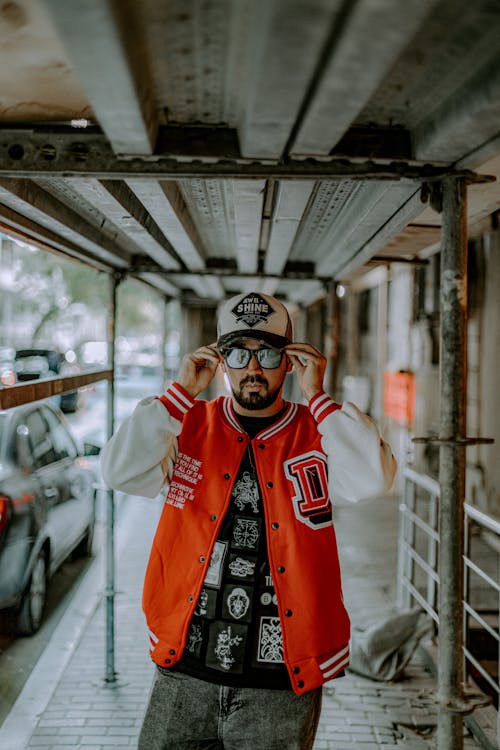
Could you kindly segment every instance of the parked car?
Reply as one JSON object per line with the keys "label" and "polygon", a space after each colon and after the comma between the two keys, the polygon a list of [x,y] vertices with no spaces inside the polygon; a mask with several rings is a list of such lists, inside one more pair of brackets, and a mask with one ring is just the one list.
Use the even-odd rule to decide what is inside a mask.
{"label": "parked car", "polygon": [[[64,355],[56,350],[32,348],[28,349],[18,350],[15,355],[17,378],[19,382],[61,375],[77,374],[80,369],[73,363],[68,363]],[[64,413],[75,412],[81,403],[82,397],[80,390],[73,390],[56,397],[56,404]]]}
{"label": "parked car", "polygon": [[10,347],[0,347],[0,388],[2,387],[14,385],[17,381],[15,365],[15,350]]}
{"label": "parked car", "polygon": [[88,444],[83,451],[79,451],[61,413],[46,402],[38,402],[0,412],[0,610],[10,609],[15,621],[15,628],[19,634],[30,635],[38,629],[42,619],[46,598],[48,581],[55,571],[70,555],[87,556],[91,554],[95,519],[95,475],[87,456],[95,455],[99,448]]}

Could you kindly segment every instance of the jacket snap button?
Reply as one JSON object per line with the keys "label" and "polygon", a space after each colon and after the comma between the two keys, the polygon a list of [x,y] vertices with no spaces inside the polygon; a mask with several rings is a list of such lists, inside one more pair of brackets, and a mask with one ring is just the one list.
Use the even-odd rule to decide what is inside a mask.
{"label": "jacket snap button", "polygon": [[296,666],[297,667],[293,667],[293,673],[297,674],[300,673],[300,667]]}
{"label": "jacket snap button", "polygon": [[224,475],[224,479],[226,480],[230,479],[230,475],[229,473],[225,473]]}
{"label": "jacket snap button", "polygon": [[165,658],[165,663],[168,664],[172,663],[171,662],[171,659],[167,658],[166,660]]}
{"label": "jacket snap button", "polygon": [[278,569],[277,569],[279,573],[284,573],[285,571],[285,567],[281,565],[282,566],[278,566]]}
{"label": "jacket snap button", "polygon": [[191,596],[189,596],[187,600],[190,603],[194,602],[193,601],[193,597]]}
{"label": "jacket snap button", "polygon": [[286,609],[285,614],[287,617],[291,617],[293,613],[292,610],[287,610]]}
{"label": "jacket snap button", "polygon": [[259,445],[258,443],[258,447],[260,450],[264,450],[265,448],[265,444],[260,443]]}
{"label": "jacket snap button", "polygon": [[266,487],[269,488],[273,488],[273,482],[269,481],[266,483]]}
{"label": "jacket snap button", "polygon": [[174,649],[170,649],[169,652],[171,655],[175,655],[175,653],[176,653]]}
{"label": "jacket snap button", "polygon": [[297,685],[299,688],[303,688],[304,686],[304,682],[301,680],[300,679],[297,683]]}
{"label": "jacket snap button", "polygon": [[199,557],[199,561],[202,563],[205,562],[205,558],[203,555]]}
{"label": "jacket snap button", "polygon": [[212,514],[210,518],[211,521],[213,521],[217,520],[217,516],[216,514]]}
{"label": "jacket snap button", "polygon": [[273,530],[277,530],[279,528],[279,524],[277,522],[273,522],[272,524],[272,528]]}
{"label": "jacket snap button", "polygon": [[237,440],[239,443],[243,442],[244,438],[242,436],[238,436]]}

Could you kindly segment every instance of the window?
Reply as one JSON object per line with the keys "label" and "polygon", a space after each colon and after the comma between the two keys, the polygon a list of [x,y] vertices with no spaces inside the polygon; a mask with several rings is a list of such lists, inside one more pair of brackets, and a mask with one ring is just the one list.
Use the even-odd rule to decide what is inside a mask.
{"label": "window", "polygon": [[48,409],[44,409],[44,415],[50,427],[52,442],[54,446],[56,455],[58,460],[66,458],[76,458],[77,454],[77,449],[72,439],[64,425],[55,413]]}
{"label": "window", "polygon": [[33,469],[39,469],[57,460],[56,453],[53,443],[52,443],[48,425],[38,409],[27,414],[24,421],[27,432],[27,437],[31,462]]}

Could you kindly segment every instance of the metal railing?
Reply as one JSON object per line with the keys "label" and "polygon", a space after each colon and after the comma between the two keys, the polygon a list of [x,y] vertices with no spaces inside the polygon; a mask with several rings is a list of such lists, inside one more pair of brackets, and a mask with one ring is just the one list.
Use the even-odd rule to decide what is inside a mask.
{"label": "metal railing", "polygon": [[[439,578],[437,566],[439,542],[438,513],[440,486],[436,480],[406,467],[403,473],[404,481],[403,500],[400,505],[398,555],[397,605],[405,610],[411,607],[413,598],[439,625],[439,614],[437,610]],[[500,555],[497,544],[500,544],[500,522],[467,503],[464,506],[464,645],[465,674],[471,674],[471,666],[500,699],[500,687],[498,681],[473,654],[470,647],[472,630],[481,630],[496,642],[497,671],[500,666],[500,638],[498,630],[498,621],[500,609],[500,578],[499,573]],[[473,540],[485,534],[492,535],[495,543],[487,548],[492,552],[480,561],[472,559]]]}

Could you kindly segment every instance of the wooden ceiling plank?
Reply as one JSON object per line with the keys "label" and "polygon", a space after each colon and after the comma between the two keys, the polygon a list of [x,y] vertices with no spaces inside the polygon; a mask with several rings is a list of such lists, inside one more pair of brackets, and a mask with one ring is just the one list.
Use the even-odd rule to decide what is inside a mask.
{"label": "wooden ceiling plank", "polygon": [[139,38],[140,32],[134,4],[131,0],[114,1],[108,0],[46,0],[46,5],[92,107],[95,117],[106,134],[116,154],[153,154],[158,126],[158,117],[151,95],[152,88],[147,57]]}

